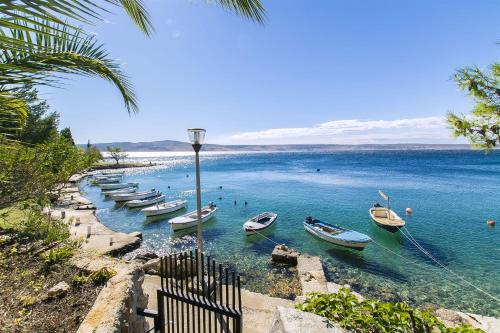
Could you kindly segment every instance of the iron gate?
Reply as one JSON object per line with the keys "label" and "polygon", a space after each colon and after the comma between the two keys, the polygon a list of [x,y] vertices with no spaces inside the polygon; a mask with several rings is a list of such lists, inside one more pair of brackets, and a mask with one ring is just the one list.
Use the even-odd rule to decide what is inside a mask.
{"label": "iron gate", "polygon": [[184,333],[227,332],[242,333],[242,322],[240,276],[218,264],[209,255],[208,257],[196,250],[167,256],[160,258],[160,265],[161,287],[157,289],[157,297],[158,311],[143,310],[138,313],[155,319],[154,331],[162,333]]}

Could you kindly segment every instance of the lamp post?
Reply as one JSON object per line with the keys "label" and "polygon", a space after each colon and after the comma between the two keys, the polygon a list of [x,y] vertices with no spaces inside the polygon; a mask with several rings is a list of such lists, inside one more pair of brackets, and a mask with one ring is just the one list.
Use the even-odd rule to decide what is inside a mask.
{"label": "lamp post", "polygon": [[197,128],[188,129],[188,133],[189,139],[195,152],[196,178],[197,209],[197,245],[199,254],[203,253],[203,238],[202,231],[201,210],[201,206],[200,171],[199,152],[203,143],[206,131],[205,129]]}

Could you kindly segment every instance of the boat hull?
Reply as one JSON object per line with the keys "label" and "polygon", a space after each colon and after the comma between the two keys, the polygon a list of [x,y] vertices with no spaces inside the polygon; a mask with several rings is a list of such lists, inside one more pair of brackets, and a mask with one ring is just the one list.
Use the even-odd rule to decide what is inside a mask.
{"label": "boat hull", "polygon": [[101,189],[102,190],[112,190],[124,188],[133,187],[137,187],[138,185],[138,183],[119,183],[117,184],[99,184],[99,186]]}
{"label": "boat hull", "polygon": [[386,213],[386,209],[382,207],[377,207],[369,209],[369,214],[373,223],[379,227],[383,229],[392,233],[398,232],[400,228],[404,227],[405,221],[400,218],[394,211],[390,210],[389,215],[390,213],[391,219],[388,219],[386,215],[385,217],[376,216],[378,212],[383,214]]}
{"label": "boat hull", "polygon": [[[177,231],[190,228],[197,226],[197,219],[195,218],[187,218],[184,216],[179,216],[168,221],[172,228],[172,230]],[[214,217],[216,216],[217,209],[215,209],[209,214],[205,216],[201,219],[202,224],[208,221]],[[193,213],[190,213],[186,215],[189,215]]]}
{"label": "boat hull", "polygon": [[277,218],[277,214],[273,213],[264,213],[269,215],[265,216],[270,218],[270,222],[264,225],[264,224],[260,225],[254,221],[251,220],[253,220],[260,216],[260,215],[253,218],[248,221],[243,225],[243,229],[246,235],[249,236],[259,234],[266,231],[272,227],[275,223]]}
{"label": "boat hull", "polygon": [[112,199],[118,202],[124,201],[141,200],[151,198],[157,195],[157,192],[147,192],[149,193],[139,194],[132,194],[134,193],[128,194],[123,194],[111,195]]}
{"label": "boat hull", "polygon": [[160,209],[146,209],[141,211],[145,214],[145,216],[150,217],[165,215],[176,211],[185,208],[187,205],[187,201],[184,200],[183,202],[178,205],[172,207]]}
{"label": "boat hull", "polygon": [[357,250],[361,251],[371,242],[367,241],[360,242],[358,241],[347,241],[342,239],[329,236],[324,234],[325,233],[320,232],[315,229],[310,225],[304,222],[304,226],[305,230],[314,236],[321,239],[333,244],[340,246]]}
{"label": "boat hull", "polygon": [[138,201],[132,200],[133,201],[128,201],[124,204],[128,207],[132,208],[148,206],[153,205],[157,203],[163,202],[165,200],[165,196],[163,194],[162,196],[150,198],[151,199],[136,200]]}

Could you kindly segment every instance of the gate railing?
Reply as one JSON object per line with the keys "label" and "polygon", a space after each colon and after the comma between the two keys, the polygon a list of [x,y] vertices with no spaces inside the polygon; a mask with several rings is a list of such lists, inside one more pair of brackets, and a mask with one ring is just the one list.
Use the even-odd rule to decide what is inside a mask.
{"label": "gate railing", "polygon": [[184,333],[227,332],[242,333],[242,322],[240,276],[219,264],[209,256],[208,257],[196,250],[170,255],[160,258],[160,266],[161,286],[157,290],[157,299],[158,309],[157,313],[150,310],[139,310],[138,313],[145,316],[154,318],[154,331],[162,333]]}

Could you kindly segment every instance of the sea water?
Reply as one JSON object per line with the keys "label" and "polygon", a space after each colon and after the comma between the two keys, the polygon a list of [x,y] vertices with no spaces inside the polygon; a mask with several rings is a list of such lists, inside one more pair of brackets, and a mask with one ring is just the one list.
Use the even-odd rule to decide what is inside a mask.
{"label": "sea water", "polygon": [[[206,251],[220,262],[229,263],[245,276],[244,287],[257,291],[266,291],[270,254],[276,243],[285,244],[299,251],[321,256],[325,263],[329,279],[337,283],[350,285],[354,290],[371,297],[393,301],[404,300],[416,305],[430,304],[492,316],[500,316],[500,304],[492,298],[500,298],[500,226],[488,227],[485,221],[492,219],[500,223],[500,152],[421,150],[389,150],[385,151],[347,151],[328,153],[203,153],[201,159],[202,203],[214,202],[219,208],[217,217],[204,224],[203,237]],[[139,231],[143,233],[143,247],[161,253],[183,250],[195,245],[196,228],[173,233],[167,222],[174,214],[155,222],[148,221],[140,211],[117,206],[112,200],[105,200],[98,188],[82,182],[81,187],[98,208],[97,215],[103,223],[114,230],[125,232]],[[189,153],[132,153],[129,160],[156,163],[155,167],[127,169],[124,180],[139,183],[139,191],[154,188],[166,194],[168,200],[181,198],[188,200],[188,210],[180,211],[176,215],[196,209],[194,157]],[[374,241],[363,252],[342,248],[322,241],[305,232],[302,223],[308,215],[369,235]],[[391,206],[408,223],[405,231],[392,234],[374,225],[367,211],[376,202],[384,203],[377,190],[382,190],[390,196]],[[246,236],[242,230],[243,222],[264,211],[272,211],[278,214],[277,222],[264,236]],[[414,214],[405,217],[406,207],[412,208]],[[411,236],[420,246],[420,250],[411,240]]]}

